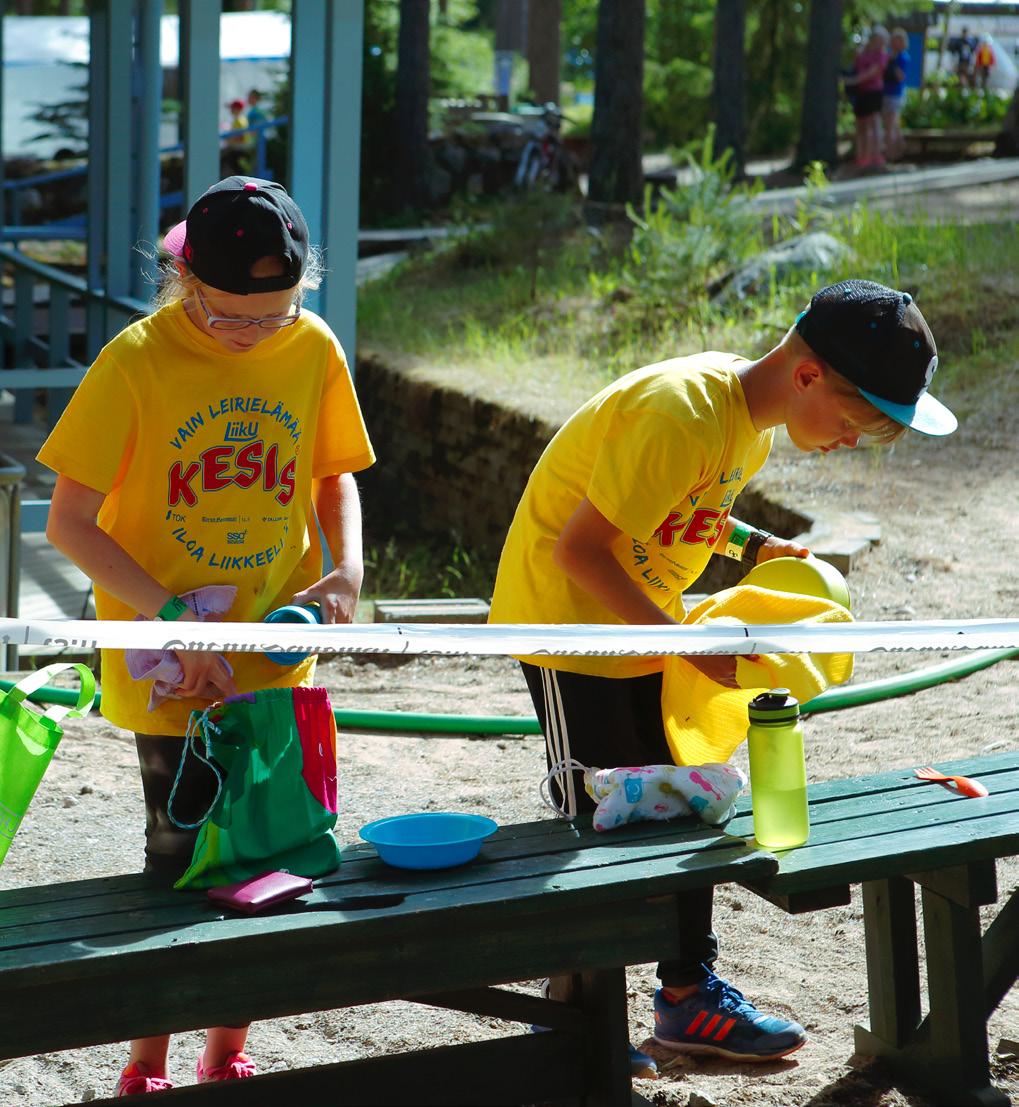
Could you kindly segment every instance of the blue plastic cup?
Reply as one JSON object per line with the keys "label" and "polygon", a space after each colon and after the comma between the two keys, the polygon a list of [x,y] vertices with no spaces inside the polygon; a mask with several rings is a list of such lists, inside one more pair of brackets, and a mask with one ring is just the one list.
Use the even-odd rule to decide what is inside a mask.
{"label": "blue plastic cup", "polygon": [[[265,617],[264,623],[321,624],[321,611],[318,602],[305,605],[287,605],[274,610]],[[309,654],[304,651],[274,651],[264,654],[268,659],[282,666],[293,666],[304,660]]]}

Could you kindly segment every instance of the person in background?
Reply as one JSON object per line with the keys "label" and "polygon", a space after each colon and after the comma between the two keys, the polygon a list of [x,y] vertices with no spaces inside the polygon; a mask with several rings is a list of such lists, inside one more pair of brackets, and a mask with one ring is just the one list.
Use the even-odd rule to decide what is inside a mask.
{"label": "person in background", "polygon": [[[231,131],[243,130],[250,124],[245,109],[245,103],[240,99],[234,99],[227,104],[229,112],[229,119],[226,130]],[[234,134],[226,138],[226,146],[234,148],[244,148],[247,143],[247,135],[241,134]]]}
{"label": "person in background", "polygon": [[248,126],[255,126],[267,122],[267,115],[259,106],[262,96],[258,89],[251,88],[247,95],[247,108],[246,113]]}
{"label": "person in background", "polygon": [[994,51],[988,36],[984,35],[981,38],[974,54],[974,74],[975,86],[983,91],[987,90],[990,75],[995,62]]}
{"label": "person in background", "polygon": [[956,75],[962,87],[973,87],[973,59],[977,44],[976,38],[970,34],[967,26],[962,26],[960,35],[949,40],[948,51],[956,57]]}
{"label": "person in background", "polygon": [[903,137],[901,127],[901,118],[906,92],[906,84],[911,63],[911,59],[907,49],[908,43],[908,34],[903,28],[896,28],[891,32],[890,47],[891,56],[884,71],[884,85],[882,105],[882,120],[885,156],[890,160],[897,160],[903,152]]}
{"label": "person in background", "polygon": [[844,78],[844,83],[853,90],[853,107],[855,119],[855,164],[860,168],[879,167],[884,165],[881,141],[881,119],[885,71],[888,61],[888,31],[877,24],[872,30],[864,47],[855,57],[852,76]]}

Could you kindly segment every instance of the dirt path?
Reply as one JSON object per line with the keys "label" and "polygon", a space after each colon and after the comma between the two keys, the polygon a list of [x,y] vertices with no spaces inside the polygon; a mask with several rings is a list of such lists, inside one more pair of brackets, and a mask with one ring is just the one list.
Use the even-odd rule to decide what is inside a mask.
{"label": "dirt path", "polygon": [[[945,395],[963,417],[960,432],[944,443],[913,436],[890,449],[805,458],[780,447],[765,472],[768,494],[809,513],[850,507],[879,516],[884,539],[850,580],[859,618],[1017,617],[1019,597],[1013,554],[1019,538],[1015,517],[1019,486],[1013,431],[1019,388],[1015,367],[1002,367],[982,392]],[[850,906],[791,919],[737,888],[717,893],[716,924],[723,943],[719,969],[766,1010],[796,1016],[809,1030],[810,1043],[789,1061],[761,1066],[684,1059],[638,1089],[660,1107],[687,1107],[693,1093],[728,1107],[924,1107],[926,1099],[890,1089],[880,1071],[853,1057],[852,1025],[866,1018],[862,915],[858,894]],[[412,810],[473,809],[507,822],[543,817],[536,787],[544,766],[541,739],[345,734],[342,739],[340,839],[349,841],[369,818]],[[76,876],[116,874],[135,868],[141,854],[142,811],[132,744],[98,718],[68,725],[66,738],[0,874],[0,887],[22,886]],[[808,719],[809,773],[816,780],[968,756],[1016,745],[1016,663],[1006,662],[961,681],[906,698]],[[504,1023],[400,1003],[272,1020],[254,1026],[249,1048],[264,1071],[493,1036],[508,1030]],[[522,679],[510,661],[422,659],[388,667],[344,658],[321,666],[336,707],[503,715],[531,713]],[[0,1063],[0,1106],[34,1107],[110,1093],[125,1055],[124,1046],[114,1045]],[[629,974],[631,1034],[635,1043],[646,1043],[651,1031],[652,966],[639,966]],[[947,654],[860,657],[857,680],[933,665]],[[1019,1037],[1019,996],[1014,989],[990,1022],[990,1045]],[[187,1033],[175,1041],[171,1074],[180,1083],[190,1083],[201,1038]],[[993,1067],[1000,1087],[1019,1098],[1019,1064],[1004,1046]],[[1004,897],[1019,884],[1019,862],[999,866],[999,887]],[[664,1067],[672,1057],[648,1045]]]}

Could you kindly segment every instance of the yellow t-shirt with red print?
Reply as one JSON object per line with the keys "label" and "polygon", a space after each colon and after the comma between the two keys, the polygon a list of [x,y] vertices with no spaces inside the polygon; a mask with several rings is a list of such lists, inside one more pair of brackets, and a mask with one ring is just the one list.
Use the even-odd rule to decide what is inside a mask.
{"label": "yellow t-shirt with red print", "polygon": [[[490,617],[492,623],[621,623],[621,619],[573,581],[554,563],[553,550],[564,526],[585,496],[621,533],[613,548],[614,556],[658,607],[677,618],[682,616],[681,594],[703,571],[739,492],[768,459],[774,431],[756,431],[735,369],[746,361],[728,353],[711,352],[649,365],[615,381],[590,400],[561,427],[537,463],[518,506],[500,560]],[[662,669],[659,657],[542,657],[524,659],[547,667],[594,675],[629,678]]]}
{"label": "yellow t-shirt with red print", "polygon": [[[179,301],[127,327],[103,349],[37,456],[49,468],[106,495],[97,522],[149,573],[175,595],[212,583],[237,586],[237,596],[226,620],[253,623],[322,577],[322,552],[313,507],[313,480],[366,468],[375,461],[343,352],[328,326],[310,311],[245,354],[232,354],[191,323]],[[208,706],[204,700],[169,700],[152,713],[147,710],[150,682],[130,679],[120,649],[102,651],[102,710],[114,724],[143,733],[183,734],[191,708]],[[229,653],[239,691],[308,682],[314,670],[311,658],[296,668],[281,667],[259,654]],[[99,619],[133,620],[137,613],[116,597],[96,587],[96,608]]]}

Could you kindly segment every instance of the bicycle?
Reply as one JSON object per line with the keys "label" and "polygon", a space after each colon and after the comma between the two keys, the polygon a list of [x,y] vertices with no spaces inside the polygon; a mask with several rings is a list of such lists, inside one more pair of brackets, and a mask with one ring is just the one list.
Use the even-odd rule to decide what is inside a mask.
{"label": "bicycle", "polygon": [[514,187],[522,192],[537,189],[566,193],[575,190],[577,186],[577,166],[572,156],[562,143],[560,131],[564,115],[555,103],[549,102],[544,105],[531,133],[522,150],[514,176]]}

